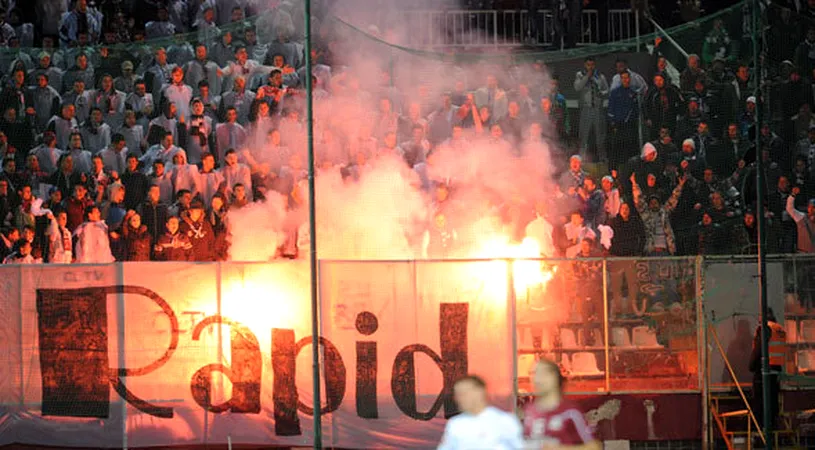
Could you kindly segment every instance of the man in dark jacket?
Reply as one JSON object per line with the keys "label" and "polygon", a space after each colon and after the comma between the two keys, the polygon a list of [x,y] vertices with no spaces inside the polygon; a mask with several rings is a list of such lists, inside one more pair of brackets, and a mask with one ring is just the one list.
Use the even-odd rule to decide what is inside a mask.
{"label": "man in dark jacket", "polygon": [[169,215],[167,205],[160,202],[160,187],[154,184],[149,187],[146,201],[139,206],[138,212],[141,217],[141,221],[147,228],[152,240],[154,245],[162,235],[164,231],[167,218]]}
{"label": "man in dark jacket", "polygon": [[[631,214],[632,208],[628,203],[622,203],[618,215],[609,222],[614,234],[610,250],[611,256],[620,257],[637,257],[643,255],[645,240],[645,230],[642,220],[637,216]],[[612,307],[616,314],[630,312],[632,306],[637,298],[638,287],[637,282],[636,263],[633,259],[626,261],[615,261],[611,263],[611,280],[613,300]],[[627,296],[624,296],[622,287],[624,282],[627,288]]]}

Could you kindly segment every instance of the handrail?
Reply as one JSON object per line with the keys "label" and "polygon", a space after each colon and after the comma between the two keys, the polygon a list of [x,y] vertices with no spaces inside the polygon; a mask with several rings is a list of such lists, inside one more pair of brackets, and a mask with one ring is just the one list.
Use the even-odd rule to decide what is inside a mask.
{"label": "handrail", "polygon": [[709,330],[726,366],[730,375],[736,386],[741,398],[747,409],[750,419],[755,425],[759,436],[765,444],[767,442],[762,429],[757,420],[742,388],[738,382],[738,379],[727,357],[724,349],[719,340],[718,335],[712,323],[708,321]]}

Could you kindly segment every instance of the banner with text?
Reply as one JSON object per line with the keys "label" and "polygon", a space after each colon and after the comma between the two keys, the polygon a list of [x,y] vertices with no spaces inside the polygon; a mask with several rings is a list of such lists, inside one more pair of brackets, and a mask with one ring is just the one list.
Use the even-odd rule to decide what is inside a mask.
{"label": "banner with text", "polygon": [[[311,332],[308,265],[294,262],[256,264],[139,263],[98,266],[0,266],[0,322],[0,445],[14,443],[84,447],[132,447],[226,443],[294,446],[312,444],[312,395]],[[432,447],[439,441],[446,418],[455,412],[451,394],[453,380],[469,372],[484,375],[499,407],[512,408],[513,362],[506,262],[450,263],[323,263],[320,267],[323,443],[339,447]]]}

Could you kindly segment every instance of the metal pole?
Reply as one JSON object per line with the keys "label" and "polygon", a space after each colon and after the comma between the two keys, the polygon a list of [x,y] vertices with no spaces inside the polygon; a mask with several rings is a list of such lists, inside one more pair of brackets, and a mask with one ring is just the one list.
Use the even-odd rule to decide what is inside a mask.
{"label": "metal pole", "polygon": [[311,306],[312,346],[313,408],[313,449],[322,449],[321,414],[321,395],[319,328],[318,278],[316,245],[317,237],[316,225],[314,135],[313,130],[313,97],[311,41],[311,0],[304,0],[304,18],[306,69],[306,109],[307,131],[308,175],[309,201],[309,238],[310,286]]}
{"label": "metal pole", "polygon": [[635,16],[635,22],[636,44],[636,50],[639,54],[640,50],[640,14],[639,10],[635,10],[634,12]]}
{"label": "metal pole", "polygon": [[763,408],[763,434],[766,438],[765,443],[767,449],[772,449],[774,442],[772,436],[773,426],[771,415],[771,402],[778,400],[772,399],[770,393],[770,372],[768,346],[769,333],[767,325],[769,308],[768,303],[766,281],[766,221],[763,213],[764,197],[764,167],[761,149],[759,126],[762,119],[761,70],[759,46],[760,42],[758,35],[761,23],[760,0],[753,0],[752,20],[753,26],[752,35],[753,47],[755,96],[757,100],[755,127],[754,133],[756,156],[756,186],[758,215],[757,213],[758,241],[758,268],[759,298],[761,314],[760,334],[761,340],[761,369]]}
{"label": "metal pole", "polygon": [[602,267],[603,281],[602,279],[603,291],[603,313],[604,322],[603,326],[604,336],[604,362],[605,366],[604,370],[605,374],[605,389],[607,394],[609,394],[611,390],[610,377],[610,353],[609,332],[609,328],[611,320],[608,298],[608,271],[607,258],[604,258]]}
{"label": "metal pole", "polygon": [[654,26],[656,30],[664,36],[666,40],[670,43],[687,59],[689,55],[670,35],[670,34],[665,31],[649,14],[646,17],[650,23]]}

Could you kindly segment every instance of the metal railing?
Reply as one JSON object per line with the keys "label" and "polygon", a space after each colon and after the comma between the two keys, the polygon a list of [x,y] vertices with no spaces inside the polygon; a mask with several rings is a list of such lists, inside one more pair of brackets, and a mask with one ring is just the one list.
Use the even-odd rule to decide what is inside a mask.
{"label": "metal railing", "polygon": [[[522,45],[545,46],[555,45],[556,25],[552,10],[544,9],[531,13],[527,10],[409,10],[400,12],[400,20],[408,30],[412,30],[406,43],[410,46],[430,48],[502,47]],[[609,11],[606,19],[608,26],[608,40],[614,41],[632,38],[636,32],[636,25],[631,9],[614,9]],[[579,45],[590,45],[601,42],[600,25],[602,18],[598,10],[587,9],[582,11],[581,29],[577,41]]]}

